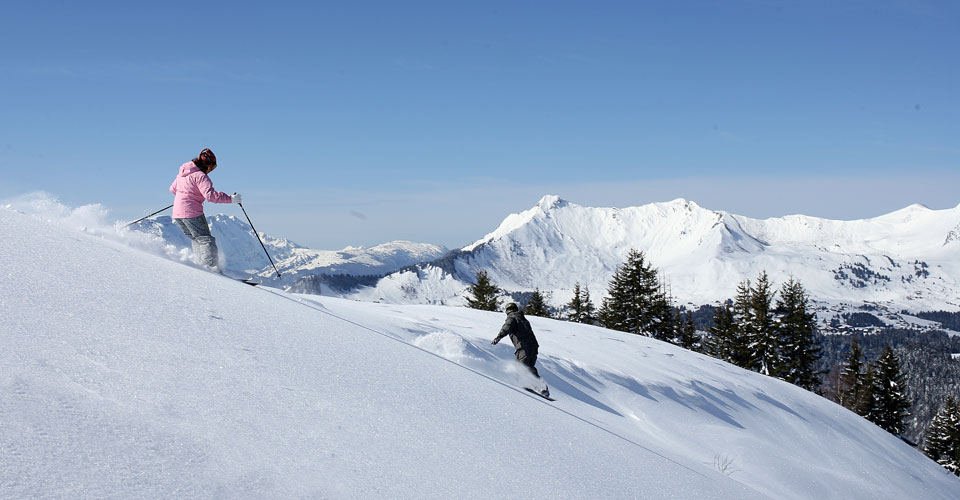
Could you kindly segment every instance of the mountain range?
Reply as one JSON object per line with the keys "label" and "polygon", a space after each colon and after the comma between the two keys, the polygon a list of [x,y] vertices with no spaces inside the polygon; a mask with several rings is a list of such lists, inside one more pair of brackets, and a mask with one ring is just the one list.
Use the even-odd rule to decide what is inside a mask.
{"label": "mountain range", "polygon": [[[560,307],[570,299],[575,282],[587,286],[598,305],[614,272],[631,249],[641,250],[659,271],[666,288],[677,304],[688,307],[715,304],[732,297],[739,282],[766,272],[775,285],[792,278],[800,280],[813,300],[824,329],[845,310],[869,310],[888,326],[918,325],[909,312],[957,309],[960,305],[960,207],[935,211],[918,204],[875,218],[846,221],[796,215],[761,220],[707,208],[683,199],[626,208],[585,207],[551,195],[545,196],[529,210],[508,215],[496,229],[466,247],[450,251],[436,245],[394,242],[372,247],[329,252],[306,249],[286,240],[263,236],[285,278],[278,283],[298,291],[370,301],[415,304],[463,304],[466,291],[480,269],[486,270],[493,281],[507,293],[518,299],[538,288],[546,293],[551,306]],[[268,278],[274,273],[248,226],[230,216],[211,217],[211,224],[230,265]],[[152,227],[172,242],[180,234],[158,220]],[[346,275],[368,275],[364,280],[348,279]],[[331,281],[329,275],[340,275],[342,279]]]}

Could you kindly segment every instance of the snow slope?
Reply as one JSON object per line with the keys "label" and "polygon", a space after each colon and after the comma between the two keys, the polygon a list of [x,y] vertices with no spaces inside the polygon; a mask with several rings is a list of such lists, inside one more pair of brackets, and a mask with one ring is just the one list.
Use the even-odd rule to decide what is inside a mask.
{"label": "snow slope", "polygon": [[0,293],[0,498],[490,498],[943,499],[960,497],[960,481],[910,447],[845,409],[793,386],[652,340],[582,325],[531,318],[542,345],[540,368],[558,401],[550,404],[513,386],[524,381],[507,346],[489,344],[504,316],[459,308],[361,303],[252,287],[184,265],[165,250],[88,226],[81,231],[0,207],[0,260],[7,274]]}
{"label": "snow slope", "polygon": [[596,303],[630,248],[641,250],[665,278],[679,304],[707,305],[732,297],[740,280],[753,279],[765,270],[775,284],[793,277],[800,280],[813,298],[825,303],[878,304],[896,312],[960,308],[960,207],[946,210],[932,210],[916,205],[871,220],[837,221],[799,215],[762,220],[706,209],[684,199],[627,208],[582,207],[553,196],[546,196],[532,209],[506,217],[496,230],[468,246],[436,272],[425,265],[417,272],[405,270],[385,278],[375,288],[357,291],[349,297],[405,303],[460,303],[477,270],[485,269],[496,284],[509,292],[528,292],[537,287],[551,293],[550,302],[559,306],[569,301],[575,282],[588,286]]}

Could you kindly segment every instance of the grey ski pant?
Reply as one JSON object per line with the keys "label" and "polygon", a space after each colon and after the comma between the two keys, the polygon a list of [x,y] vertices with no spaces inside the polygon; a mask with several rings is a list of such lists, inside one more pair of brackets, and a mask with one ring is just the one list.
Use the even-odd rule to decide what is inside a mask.
{"label": "grey ski pant", "polygon": [[535,366],[538,354],[538,349],[517,349],[515,352],[516,359],[522,364],[526,366],[536,378],[540,378],[539,374]]}
{"label": "grey ski pant", "polygon": [[215,238],[212,236],[208,225],[205,216],[182,219],[176,218],[173,220],[192,241],[192,247],[193,251],[198,257],[203,265],[212,268],[218,268],[218,251]]}

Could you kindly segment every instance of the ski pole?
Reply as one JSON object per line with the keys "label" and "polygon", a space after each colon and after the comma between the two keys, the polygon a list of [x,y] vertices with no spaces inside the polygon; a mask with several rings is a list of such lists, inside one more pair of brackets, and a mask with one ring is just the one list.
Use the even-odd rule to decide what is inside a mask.
{"label": "ski pole", "polygon": [[277,277],[281,277],[281,274],[272,260],[264,245],[250,219],[243,206],[242,203],[238,203],[249,223],[262,247],[270,262],[273,266],[277,274]]}
{"label": "ski pole", "polygon": [[124,227],[125,228],[142,221],[157,214],[173,207],[173,204],[162,209],[150,214],[135,221],[129,223],[122,227]]}

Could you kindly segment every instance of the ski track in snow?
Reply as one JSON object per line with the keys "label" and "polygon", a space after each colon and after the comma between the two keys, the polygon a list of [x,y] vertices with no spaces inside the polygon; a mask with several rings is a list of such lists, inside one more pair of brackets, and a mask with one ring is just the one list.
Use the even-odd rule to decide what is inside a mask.
{"label": "ski track in snow", "polygon": [[[400,338],[374,329],[335,314],[323,308],[318,308],[301,301],[297,301],[285,295],[265,288],[260,288],[265,291],[289,300],[293,300],[297,303],[373,333],[385,337],[434,356],[479,376],[487,379],[524,395],[522,387],[535,385],[537,383],[535,377],[524,375],[515,363],[511,363],[504,374],[513,376],[513,384],[508,383],[470,367],[458,361],[464,359],[463,353],[442,348],[450,344],[444,343],[440,345],[434,344],[435,350],[421,347],[414,343],[405,342]],[[556,410],[580,421],[586,424],[597,428],[688,470],[693,473],[703,476],[703,474],[680,463],[597,423],[590,421],[557,406],[550,406]],[[543,399],[533,395],[527,395],[534,400]],[[466,348],[467,343],[454,342]],[[413,332],[416,330],[407,330]]]}

